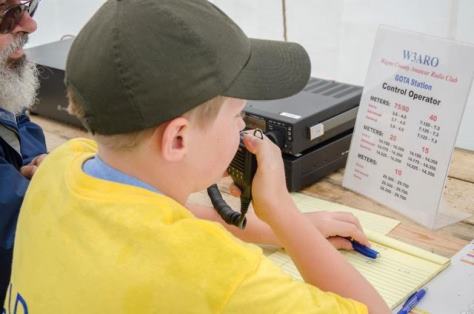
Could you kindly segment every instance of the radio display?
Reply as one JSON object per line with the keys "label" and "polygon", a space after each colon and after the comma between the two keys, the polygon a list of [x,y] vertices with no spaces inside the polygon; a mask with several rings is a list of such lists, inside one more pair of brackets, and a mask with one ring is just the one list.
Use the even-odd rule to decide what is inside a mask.
{"label": "radio display", "polygon": [[256,128],[260,129],[265,132],[267,131],[266,128],[266,122],[263,118],[251,115],[246,114],[244,117],[244,120],[246,124],[246,128],[249,129],[256,129]]}

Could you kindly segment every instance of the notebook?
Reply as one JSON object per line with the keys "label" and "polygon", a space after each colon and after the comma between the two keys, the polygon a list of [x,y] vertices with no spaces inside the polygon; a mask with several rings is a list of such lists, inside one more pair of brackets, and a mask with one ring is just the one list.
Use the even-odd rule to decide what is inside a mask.
{"label": "notebook", "polygon": [[[435,276],[449,265],[450,259],[437,255],[416,247],[391,238],[383,234],[365,229],[365,231],[374,249],[380,253],[378,258],[373,260],[353,251],[340,251],[345,257],[375,288],[380,294],[391,309],[404,302],[410,294],[424,285]],[[268,258],[281,267],[283,271],[289,274],[297,280],[303,280],[291,258],[284,251],[280,250],[269,255]]]}

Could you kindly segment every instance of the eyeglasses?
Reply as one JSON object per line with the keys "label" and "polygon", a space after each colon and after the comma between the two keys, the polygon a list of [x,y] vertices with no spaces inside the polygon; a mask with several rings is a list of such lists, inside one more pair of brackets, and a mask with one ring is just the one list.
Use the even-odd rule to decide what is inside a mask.
{"label": "eyeglasses", "polygon": [[0,34],[7,34],[12,32],[14,28],[18,25],[25,12],[28,12],[31,17],[33,16],[38,6],[39,0],[26,0],[24,1],[20,1],[20,3],[12,5],[5,9],[0,14]]}

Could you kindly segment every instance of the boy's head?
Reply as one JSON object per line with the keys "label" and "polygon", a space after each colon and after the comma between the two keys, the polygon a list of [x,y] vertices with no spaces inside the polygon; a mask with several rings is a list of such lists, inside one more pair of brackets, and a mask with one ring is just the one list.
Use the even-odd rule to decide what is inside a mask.
{"label": "boy's head", "polygon": [[152,127],[179,116],[197,106],[219,95],[243,99],[272,99],[286,97],[298,92],[308,81],[310,70],[310,62],[305,50],[298,44],[263,40],[249,39],[231,19],[206,0],[110,0],[105,3],[80,32],[72,45],[66,67],[66,84],[83,107],[84,113],[83,123],[94,133],[108,135],[132,132]]}

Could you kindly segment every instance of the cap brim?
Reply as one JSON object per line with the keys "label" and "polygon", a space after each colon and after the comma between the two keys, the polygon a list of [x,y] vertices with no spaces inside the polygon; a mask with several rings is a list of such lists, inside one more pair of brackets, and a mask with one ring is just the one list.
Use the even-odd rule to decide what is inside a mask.
{"label": "cap brim", "polygon": [[310,76],[311,66],[309,57],[304,48],[296,43],[254,39],[250,39],[251,47],[251,54],[249,60],[227,90],[224,92],[223,96],[252,100],[268,100],[288,97],[297,93],[304,88],[308,81]]}

